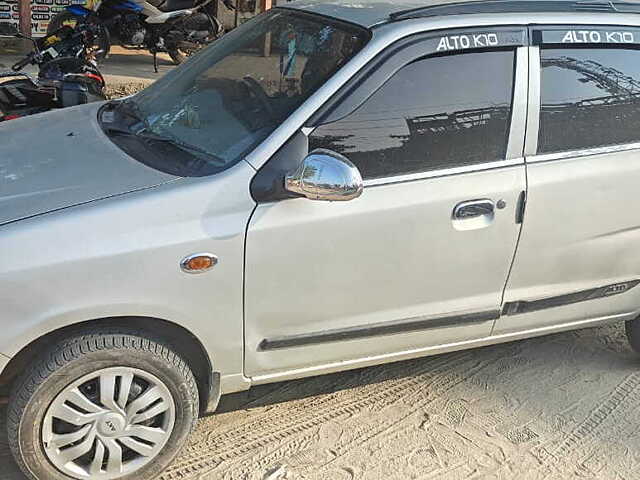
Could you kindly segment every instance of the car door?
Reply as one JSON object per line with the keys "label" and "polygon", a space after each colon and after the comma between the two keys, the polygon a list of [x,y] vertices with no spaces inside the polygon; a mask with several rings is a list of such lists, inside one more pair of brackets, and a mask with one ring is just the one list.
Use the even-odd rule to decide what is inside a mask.
{"label": "car door", "polygon": [[[527,59],[524,32],[517,29],[495,29],[490,31],[442,32],[406,42],[407,47],[361,75],[355,88],[347,84],[348,94],[326,110],[332,112],[298,134],[271,162],[286,161],[296,165],[308,151],[323,147],[345,155],[360,169],[366,185],[360,198],[347,202],[318,202],[302,198],[260,200],[248,226],[246,246],[245,316],[245,373],[257,382],[356,365],[364,358],[370,363],[423,354],[429,347],[488,336],[500,310],[502,294],[519,236],[518,201],[526,187],[522,155],[526,100]],[[268,177],[253,184],[282,185],[282,180],[268,164],[258,175]]]}
{"label": "car door", "polygon": [[538,44],[531,47],[531,91],[529,127],[527,134],[527,159],[528,195],[521,238],[505,297],[505,315],[496,324],[496,333],[549,327],[561,324],[582,325],[608,318],[628,318],[635,316],[640,306],[640,210],[635,207],[640,179],[640,30],[634,27],[537,27],[532,33]]}

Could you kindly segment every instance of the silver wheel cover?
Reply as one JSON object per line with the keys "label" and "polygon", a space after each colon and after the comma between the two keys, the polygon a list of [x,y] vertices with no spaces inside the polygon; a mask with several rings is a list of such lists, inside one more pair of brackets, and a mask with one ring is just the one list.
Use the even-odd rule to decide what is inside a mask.
{"label": "silver wheel cover", "polygon": [[114,367],[96,371],[83,377],[64,388],[55,398],[47,410],[43,421],[41,439],[46,456],[58,470],[76,479],[116,479],[132,473],[153,461],[167,443],[174,427],[176,409],[174,399],[165,384],[153,375],[138,369],[126,367]]}

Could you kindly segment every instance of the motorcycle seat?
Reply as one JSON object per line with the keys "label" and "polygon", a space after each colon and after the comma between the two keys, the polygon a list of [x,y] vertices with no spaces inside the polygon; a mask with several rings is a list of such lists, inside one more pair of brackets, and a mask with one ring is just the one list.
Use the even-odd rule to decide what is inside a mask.
{"label": "motorcycle seat", "polygon": [[192,8],[195,6],[195,2],[192,0],[165,0],[156,7],[163,12],[170,12]]}

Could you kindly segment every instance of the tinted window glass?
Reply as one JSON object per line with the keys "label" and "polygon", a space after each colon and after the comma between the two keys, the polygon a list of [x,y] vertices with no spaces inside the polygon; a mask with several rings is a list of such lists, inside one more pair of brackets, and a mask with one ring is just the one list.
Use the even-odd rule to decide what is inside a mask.
{"label": "tinted window glass", "polygon": [[511,106],[514,60],[514,51],[494,51],[469,53],[429,58],[414,62],[401,70],[354,112],[342,120],[317,128],[311,137],[310,148],[327,148],[343,154],[358,166],[364,178],[377,178],[500,160],[505,158]]}
{"label": "tinted window glass", "polygon": [[628,49],[542,49],[541,54],[541,107],[538,152],[543,153],[573,150],[640,141],[640,130],[637,125],[640,120],[640,51]]}

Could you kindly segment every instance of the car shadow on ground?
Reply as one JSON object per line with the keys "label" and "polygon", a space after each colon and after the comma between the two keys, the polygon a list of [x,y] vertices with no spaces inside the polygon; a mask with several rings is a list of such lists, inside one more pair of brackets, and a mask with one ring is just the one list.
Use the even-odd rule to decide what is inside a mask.
{"label": "car shadow on ground", "polygon": [[[259,408],[316,396],[335,393],[341,391],[384,382],[394,379],[400,379],[405,376],[403,372],[412,372],[412,364],[428,364],[439,358],[455,357],[459,352],[444,354],[341,372],[325,375],[256,386],[246,391],[223,396],[215,413],[206,416],[246,409]],[[598,350],[595,360],[598,364],[617,365],[623,368],[639,364],[640,360],[632,354],[624,337],[618,334],[613,345],[609,335],[602,336],[603,327],[562,333],[468,350],[477,353],[478,357],[501,350],[507,355],[511,346],[517,344],[526,349],[535,348],[536,344],[547,342],[568,343],[575,339],[576,335],[580,336],[581,343],[586,340],[590,345],[586,347]],[[549,359],[549,368],[558,368],[557,359]],[[604,327],[604,330],[619,329],[619,325]],[[390,365],[395,365],[400,368],[389,368]]]}
{"label": "car shadow on ground", "polygon": [[[461,353],[455,352],[443,355],[399,362],[391,365],[382,365],[310,378],[254,387],[248,391],[224,396],[220,403],[217,414],[241,413],[315,397],[330,396],[346,390],[354,390],[355,394],[359,389],[371,391],[371,387],[385,389],[388,382],[419,375],[416,371],[423,372],[449,361],[454,363]],[[580,360],[580,369],[584,371],[591,369],[598,372],[612,371],[612,373],[634,369],[640,363],[626,344],[620,325],[559,334],[512,343],[485,347],[473,350],[473,356],[482,362],[487,358],[503,358],[509,362],[515,351],[534,353],[539,350],[544,358],[539,358],[537,368],[541,370],[556,370],[566,364],[566,370],[576,369],[575,361]],[[13,460],[8,445],[5,429],[6,405],[0,405],[0,480],[26,480]],[[559,346],[555,350],[563,352],[561,356],[544,356],[544,351],[551,343]],[[200,434],[217,423],[203,419],[198,428]],[[500,374],[499,370],[488,375],[484,381],[489,383]],[[545,396],[545,384],[540,384],[540,395]],[[199,478],[199,472],[193,470],[193,478]],[[207,432],[215,438],[215,432]],[[179,457],[175,463],[182,462]]]}

